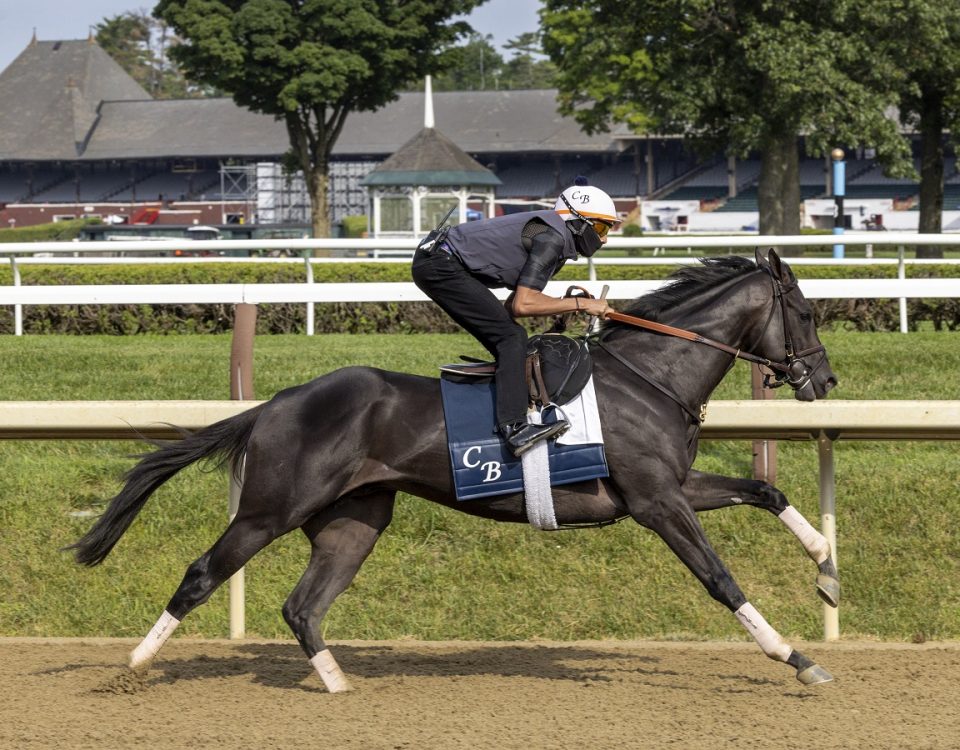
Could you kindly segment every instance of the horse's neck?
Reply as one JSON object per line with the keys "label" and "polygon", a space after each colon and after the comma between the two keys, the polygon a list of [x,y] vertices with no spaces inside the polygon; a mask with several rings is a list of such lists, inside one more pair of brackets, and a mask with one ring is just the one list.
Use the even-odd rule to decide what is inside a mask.
{"label": "horse's neck", "polygon": [[[670,389],[686,404],[695,408],[706,401],[733,364],[732,355],[704,344],[670,336],[637,332],[639,335],[622,336],[622,351],[646,373]],[[770,307],[770,298],[762,279],[751,277],[743,279],[698,304],[692,301],[676,307],[669,319],[663,318],[657,322],[688,330],[745,352],[761,340]]]}

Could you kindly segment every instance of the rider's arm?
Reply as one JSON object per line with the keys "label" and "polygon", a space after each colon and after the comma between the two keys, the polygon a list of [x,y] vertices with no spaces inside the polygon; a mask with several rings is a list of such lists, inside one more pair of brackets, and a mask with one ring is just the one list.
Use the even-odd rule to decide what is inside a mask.
{"label": "rider's arm", "polygon": [[540,233],[533,237],[527,260],[519,276],[516,290],[507,302],[508,310],[516,317],[547,315],[578,311],[583,311],[593,315],[603,315],[610,309],[605,301],[583,298],[557,298],[546,295],[542,292],[549,280],[558,269],[562,257],[563,239],[559,233],[552,229]]}

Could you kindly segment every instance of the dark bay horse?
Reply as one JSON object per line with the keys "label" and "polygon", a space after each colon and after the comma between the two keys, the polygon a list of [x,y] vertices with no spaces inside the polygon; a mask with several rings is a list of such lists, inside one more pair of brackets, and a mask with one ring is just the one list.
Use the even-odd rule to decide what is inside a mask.
{"label": "dark bay horse", "polygon": [[[130,667],[145,670],[179,622],[260,550],[280,536],[300,527],[313,546],[309,565],[282,608],[285,619],[330,692],[350,687],[322,638],[320,623],[336,597],[347,587],[391,520],[396,492],[406,492],[471,514],[500,521],[527,523],[522,493],[462,503],[455,500],[438,379],[350,366],[277,394],[268,402],[147,453],[127,474],[124,486],[89,532],[73,546],[78,562],[92,566],[102,562],[155,490],[185,466],[206,457],[245,466],[238,514],[213,546],[191,565],[158,622],[131,656]],[[818,593],[834,607],[840,592],[829,544],[789,503],[780,491],[765,482],[712,475],[693,470],[702,406],[738,356],[768,360],[778,382],[790,385],[801,402],[823,397],[837,383],[816,332],[812,312],[788,266],[771,250],[767,257],[704,259],[699,266],[678,269],[664,287],[635,301],[625,312],[694,332],[717,348],[607,320],[593,347],[594,378],[604,435],[610,478],[555,488],[555,513],[559,524],[596,524],[628,516],[658,534],[715,599],[731,610],[768,657],[791,665],[804,685],[830,681],[830,674],[784,641],[748,600],[709,543],[695,513],[743,503],[777,514],[818,565]]]}

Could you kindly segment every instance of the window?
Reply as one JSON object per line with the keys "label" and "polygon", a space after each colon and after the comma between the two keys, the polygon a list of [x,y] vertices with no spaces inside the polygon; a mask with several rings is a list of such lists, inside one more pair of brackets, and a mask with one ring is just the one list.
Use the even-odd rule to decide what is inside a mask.
{"label": "window", "polygon": [[380,203],[380,232],[414,232],[413,221],[412,200],[407,196],[397,196],[395,197],[382,197]]}
{"label": "window", "polygon": [[[420,226],[422,232],[426,232],[437,226],[451,209],[459,206],[459,198],[452,196],[432,196],[421,199],[420,208]],[[448,224],[455,225],[460,222],[456,211],[451,216]]]}

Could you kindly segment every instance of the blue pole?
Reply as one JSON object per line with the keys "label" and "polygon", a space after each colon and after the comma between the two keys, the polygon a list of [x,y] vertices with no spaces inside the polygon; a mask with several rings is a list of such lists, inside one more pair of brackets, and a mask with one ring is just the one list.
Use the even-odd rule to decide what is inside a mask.
{"label": "blue pole", "polygon": [[[842,150],[838,148],[831,153],[833,159],[832,172],[833,189],[835,204],[835,218],[833,230],[833,234],[841,236],[844,232],[844,207],[845,185],[845,164],[843,160],[844,154]],[[833,249],[833,258],[843,259],[845,248],[843,244],[834,244]]]}

